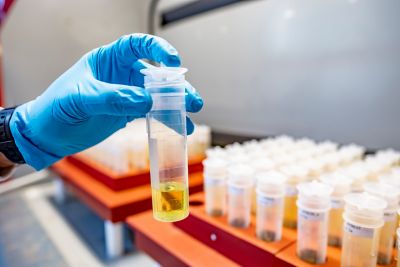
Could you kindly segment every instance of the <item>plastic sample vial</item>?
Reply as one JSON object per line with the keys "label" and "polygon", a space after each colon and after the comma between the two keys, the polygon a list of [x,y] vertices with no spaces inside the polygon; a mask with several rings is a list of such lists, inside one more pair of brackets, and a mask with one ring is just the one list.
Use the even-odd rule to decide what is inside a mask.
{"label": "plastic sample vial", "polygon": [[384,223],[383,217],[384,211],[387,205],[386,201],[380,198],[376,197],[364,192],[365,193],[353,193],[349,194],[344,197],[345,203],[344,222],[342,243],[341,262],[342,267],[362,266],[371,267],[375,267],[377,263],[377,258],[380,234],[381,229]]}
{"label": "plastic sample vial", "polygon": [[297,207],[296,203],[298,194],[297,187],[298,184],[305,181],[307,177],[308,173],[306,169],[300,166],[294,165],[289,165],[280,168],[280,172],[286,176],[285,200],[284,201],[284,215],[283,224],[285,227],[295,229],[297,226]]}
{"label": "plastic sample vial", "polygon": [[227,183],[228,191],[228,223],[235,227],[242,228],[246,228],[250,225],[251,203],[252,190],[254,182],[253,177],[254,173],[253,169],[247,165],[240,165],[230,165],[228,172],[228,179]]}
{"label": "plastic sample vial", "polygon": [[399,267],[400,267],[400,258],[399,260],[400,254],[400,228],[397,228],[396,233],[396,248],[397,246],[396,253],[397,251],[396,256],[396,262],[397,260],[396,266]]}
{"label": "plastic sample vial", "polygon": [[273,170],[275,165],[274,165],[273,161],[270,160],[266,158],[256,158],[258,159],[254,159],[251,163],[251,165],[255,173],[254,179],[254,186],[252,192],[252,197],[251,210],[252,214],[256,214],[257,205],[256,188],[258,174],[261,173],[267,172]]}
{"label": "plastic sample vial", "polygon": [[141,70],[144,75],[144,83],[145,87],[151,95],[153,103],[151,111],[147,115],[147,128],[149,143],[150,165],[152,195],[153,215],[155,219],[166,222],[172,222],[181,220],[187,217],[189,213],[188,196],[188,170],[187,147],[186,121],[185,98],[185,78],[184,73],[188,70],[183,68],[161,67],[155,67]]}
{"label": "plastic sample vial", "polygon": [[225,214],[226,210],[226,189],[227,167],[225,160],[214,158],[203,160],[204,172],[204,181],[205,203],[205,209],[207,214],[211,216],[221,216]]}
{"label": "plastic sample vial", "polygon": [[342,242],[343,217],[344,207],[344,196],[350,192],[351,181],[348,177],[341,174],[341,173],[337,172],[325,175],[320,178],[321,182],[330,185],[333,189],[331,196],[331,209],[329,213],[328,239],[328,245],[333,246],[340,247]]}
{"label": "plastic sample vial", "polygon": [[347,176],[352,180],[351,187],[351,192],[357,193],[358,192],[363,192],[363,184],[364,184],[366,180],[368,175],[368,171],[364,168],[365,165],[361,162],[356,162],[358,163],[354,163],[347,167],[340,170],[339,172],[346,176]]}
{"label": "plastic sample vial", "polygon": [[256,189],[257,195],[256,231],[256,234],[259,239],[269,242],[277,241],[281,239],[282,233],[285,186],[286,177],[280,173],[271,171],[272,172],[261,173],[257,175],[257,185]]}
{"label": "plastic sample vial", "polygon": [[297,185],[299,193],[297,202],[298,210],[297,250],[297,254],[303,261],[314,264],[320,264],[325,263],[326,259],[328,236],[328,230],[329,212],[331,205],[330,200],[330,196],[333,190],[332,186],[315,181],[304,183]]}
{"label": "plastic sample vial", "polygon": [[386,265],[391,263],[392,259],[392,251],[394,243],[394,238],[397,226],[397,211],[399,207],[399,203],[400,191],[399,189],[389,185],[377,182],[369,183],[364,185],[365,191],[370,194],[383,199],[387,202],[387,206],[384,211],[384,224],[381,230],[380,238],[379,243],[377,264]]}

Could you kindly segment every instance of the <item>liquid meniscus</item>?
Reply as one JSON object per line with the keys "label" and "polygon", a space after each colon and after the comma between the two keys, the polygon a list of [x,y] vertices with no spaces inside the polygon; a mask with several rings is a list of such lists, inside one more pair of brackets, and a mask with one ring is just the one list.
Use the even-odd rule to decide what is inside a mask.
{"label": "liquid meniscus", "polygon": [[152,188],[152,198],[153,212],[154,218],[160,221],[167,222],[173,222],[181,220],[187,217],[189,213],[188,202],[188,188],[183,183],[175,182],[168,182],[166,183],[160,183],[158,188]]}

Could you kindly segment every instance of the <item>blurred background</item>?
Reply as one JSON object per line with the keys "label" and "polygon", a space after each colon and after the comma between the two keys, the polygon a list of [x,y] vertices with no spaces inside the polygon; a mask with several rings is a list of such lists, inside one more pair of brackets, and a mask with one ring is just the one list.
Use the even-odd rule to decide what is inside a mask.
{"label": "blurred background", "polygon": [[20,104],[34,98],[87,51],[112,41],[124,34],[135,32],[148,32],[151,25],[155,34],[164,37],[176,47],[180,53],[190,81],[204,97],[206,103],[203,111],[194,118],[199,122],[208,123],[215,131],[257,136],[274,135],[284,133],[299,137],[308,136],[318,140],[331,139],[340,143],[355,142],[373,149],[388,147],[400,148],[399,139],[400,127],[397,120],[400,77],[400,32],[398,28],[400,2],[395,0],[366,0],[238,1],[186,1],[182,0],[156,1],[154,13],[150,11],[150,0],[121,0],[116,3],[104,0],[68,1],[22,1],[16,1],[2,28],[5,104],[10,105]]}
{"label": "blurred background", "polygon": [[[396,0],[167,0],[87,0],[83,1],[73,0],[16,0],[4,2],[1,27],[2,106],[13,106],[32,100],[47,88],[53,81],[87,52],[94,48],[113,41],[122,35],[137,32],[151,33],[163,37],[176,47],[181,55],[183,66],[189,69],[187,77],[206,101],[203,111],[193,116],[195,123],[210,125],[214,138],[223,136],[253,138],[286,134],[297,138],[308,137],[317,141],[330,140],[341,144],[356,143],[370,150],[389,148],[400,149],[399,101],[400,97],[400,20],[400,1]],[[8,250],[20,229],[19,225],[11,235],[9,218],[29,220],[17,212],[21,192],[8,185],[3,196],[0,189],[0,266],[30,266],[20,258],[31,259],[42,253],[52,255],[32,266],[71,266],[73,262],[65,260],[66,254],[55,252],[61,250],[51,237],[43,239],[45,235],[36,229],[37,235],[25,241],[40,240],[46,244],[33,251]],[[89,246],[99,260],[100,264],[124,266],[131,262],[106,261],[102,220],[75,201],[71,200],[70,206],[56,207],[70,225],[82,235],[90,236]],[[93,220],[92,230],[98,232],[98,241],[93,232],[87,233],[74,218],[80,217],[78,221]],[[46,173],[39,177],[30,177],[26,181],[42,181],[42,185],[47,185],[52,174]],[[158,265],[143,254],[138,255],[143,265]],[[17,177],[33,171],[28,168],[18,170]],[[24,194],[24,199],[36,196],[35,190]],[[33,227],[31,223],[25,223],[23,227]]]}

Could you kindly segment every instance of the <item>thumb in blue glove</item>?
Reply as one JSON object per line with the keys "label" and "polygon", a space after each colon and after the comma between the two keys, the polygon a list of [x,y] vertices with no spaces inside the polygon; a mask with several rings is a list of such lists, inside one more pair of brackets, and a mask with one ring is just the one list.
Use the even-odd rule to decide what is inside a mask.
{"label": "thumb in blue glove", "polygon": [[[102,141],[116,131],[122,128],[131,120],[142,117],[151,109],[152,103],[151,97],[143,87],[143,76],[139,70],[147,66],[139,59],[147,59],[157,62],[162,62],[168,66],[180,66],[180,60],[177,52],[169,43],[158,37],[142,34],[134,34],[125,36],[110,44],[92,51],[85,55],[74,65],[54,82],[50,86],[44,93],[34,100],[17,107],[10,121],[10,128],[16,143],[27,164],[37,169],[45,168],[65,156],[81,151]],[[201,108],[204,102],[189,83],[186,92],[186,107],[189,112],[198,112]],[[188,119],[188,133],[193,132],[193,123]]]}

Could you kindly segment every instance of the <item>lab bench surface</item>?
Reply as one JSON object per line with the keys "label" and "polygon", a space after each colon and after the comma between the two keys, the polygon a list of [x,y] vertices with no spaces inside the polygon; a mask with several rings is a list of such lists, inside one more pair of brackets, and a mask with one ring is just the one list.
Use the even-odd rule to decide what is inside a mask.
{"label": "lab bench surface", "polygon": [[[83,202],[102,218],[115,223],[123,221],[129,216],[146,210],[151,209],[151,189],[149,184],[142,185],[118,191],[114,191],[106,185],[99,181],[90,174],[73,164],[69,161],[64,159],[53,165],[51,169],[60,176],[60,177],[82,202]],[[189,180],[190,194],[202,191],[203,177],[201,172],[190,174]]]}
{"label": "lab bench surface", "polygon": [[[125,173],[118,173],[114,171],[106,166],[98,162],[93,160],[86,156],[81,154],[76,154],[65,158],[66,161],[80,169],[90,175],[95,179],[100,182],[104,184],[111,189],[115,191],[120,191],[124,190],[138,186],[149,184],[150,180],[150,175],[148,169],[137,169],[133,168],[129,171]],[[202,161],[205,157],[199,157],[190,159],[188,168],[190,173],[201,172],[203,169]]]}
{"label": "lab bench surface", "polygon": [[128,225],[135,230],[135,243],[138,248],[146,253],[159,262],[161,266],[195,266],[218,266],[231,267],[240,265],[220,254],[211,248],[187,234],[183,231],[175,226],[171,223],[160,222],[153,219],[152,211],[148,211],[137,215],[131,216],[127,220]]}

